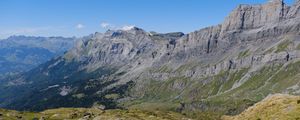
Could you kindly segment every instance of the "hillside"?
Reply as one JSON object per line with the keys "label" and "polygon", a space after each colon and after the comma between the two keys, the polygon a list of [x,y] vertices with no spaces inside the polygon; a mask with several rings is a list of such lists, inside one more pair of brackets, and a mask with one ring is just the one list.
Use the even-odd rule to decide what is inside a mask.
{"label": "hillside", "polygon": [[299,96],[295,96],[283,94],[276,94],[267,97],[263,100],[250,107],[240,114],[235,116],[225,116],[221,119],[228,120],[270,120],[275,119],[284,120],[282,119],[289,120],[295,120],[300,119],[300,98]]}
{"label": "hillside", "polygon": [[12,36],[8,38],[0,40],[0,79],[6,75],[11,76],[23,72],[28,71],[33,68],[49,60],[54,57],[62,55],[68,50],[72,47],[75,41],[75,38],[52,37],[40,37],[20,36]]}
{"label": "hillside", "polygon": [[90,36],[79,39],[75,46],[63,55],[55,58],[23,74],[0,85],[0,102],[0,107],[18,110],[43,111],[43,110],[64,107],[91,107],[95,104],[103,104],[109,109],[136,109],[148,111],[175,111],[200,120],[204,116],[210,119],[217,119],[224,115],[236,115],[271,94],[282,93],[300,95],[300,31],[300,0],[296,1],[292,6],[288,6],[281,0],[271,0],[263,5],[238,5],[221,24],[205,28],[186,34],[180,32],[166,33],[147,32],[141,28],[133,27],[129,29],[109,30],[103,33],[96,33]]}
{"label": "hillside", "polygon": [[115,120],[119,119],[124,120],[142,120],[140,119],[147,120],[192,120],[177,113],[171,112],[158,112],[160,111],[152,112],[148,112],[136,110],[102,110],[94,108],[60,108],[58,109],[52,109],[44,111],[38,113],[28,112],[21,112],[9,110],[6,110],[0,109],[0,119],[9,120],[18,120],[22,119],[29,120],[65,120],[65,119],[72,120]]}

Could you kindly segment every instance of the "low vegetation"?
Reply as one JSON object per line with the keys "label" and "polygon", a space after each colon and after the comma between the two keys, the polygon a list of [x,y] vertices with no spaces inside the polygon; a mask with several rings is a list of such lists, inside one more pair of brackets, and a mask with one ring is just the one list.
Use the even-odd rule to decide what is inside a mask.
{"label": "low vegetation", "polygon": [[282,42],[277,46],[277,50],[274,52],[277,53],[287,50],[288,46],[292,43],[290,40],[286,40]]}
{"label": "low vegetation", "polygon": [[298,96],[294,96],[282,94],[276,94],[266,98],[260,102],[249,108],[240,114],[235,116],[223,116],[222,119],[225,120],[275,120],[273,119],[282,120],[299,120],[300,118],[300,97]]}
{"label": "low vegetation", "polygon": [[0,119],[9,120],[18,120],[22,119],[29,120],[67,120],[76,120],[80,119],[87,120],[118,120],[116,119],[125,120],[142,120],[140,119],[147,120],[191,120],[183,115],[173,112],[167,112],[155,111],[151,112],[138,110],[130,109],[132,110],[121,110],[117,109],[111,110],[102,110],[94,108],[60,108],[56,109],[51,109],[37,113],[33,112],[21,112],[9,110],[0,109]]}
{"label": "low vegetation", "polygon": [[239,53],[238,58],[239,59],[246,57],[250,55],[250,50],[248,49]]}

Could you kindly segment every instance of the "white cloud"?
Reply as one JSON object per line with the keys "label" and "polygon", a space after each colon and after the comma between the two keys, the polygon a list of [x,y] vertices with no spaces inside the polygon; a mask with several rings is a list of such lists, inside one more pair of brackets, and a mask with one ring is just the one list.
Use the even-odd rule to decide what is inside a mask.
{"label": "white cloud", "polygon": [[101,27],[106,29],[110,27],[111,25],[111,24],[106,22],[102,22],[100,25]]}
{"label": "white cloud", "polygon": [[83,24],[77,24],[76,27],[77,29],[81,29],[85,27]]}

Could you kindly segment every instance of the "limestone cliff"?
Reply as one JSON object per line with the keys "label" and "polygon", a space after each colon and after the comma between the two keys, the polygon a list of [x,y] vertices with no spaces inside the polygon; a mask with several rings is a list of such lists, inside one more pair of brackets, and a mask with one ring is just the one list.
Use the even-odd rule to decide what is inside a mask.
{"label": "limestone cliff", "polygon": [[[167,109],[187,114],[193,111],[209,112],[216,111],[220,114],[232,115],[237,114],[270,94],[281,93],[300,94],[299,80],[300,66],[300,38],[299,34],[300,26],[300,16],[298,15],[299,1],[290,7],[281,0],[273,0],[261,5],[241,5],[232,11],[223,23],[186,34],[180,33],[162,33],[148,32],[140,28],[135,27],[127,30],[110,30],[104,33],[96,33],[81,39],[74,48],[61,57],[52,60],[29,72],[15,78],[11,83],[22,80],[24,82],[23,86],[12,86],[7,83],[0,90],[9,92],[4,96],[0,96],[0,100],[11,101],[0,104],[5,107],[19,109],[43,109],[57,107],[67,107],[77,103],[75,107],[87,107],[97,103],[105,104],[109,108],[116,108],[121,107],[126,108],[155,109]],[[15,91],[22,91],[25,96],[11,97]],[[33,90],[38,94],[32,94]],[[29,95],[31,99],[26,99]]]}

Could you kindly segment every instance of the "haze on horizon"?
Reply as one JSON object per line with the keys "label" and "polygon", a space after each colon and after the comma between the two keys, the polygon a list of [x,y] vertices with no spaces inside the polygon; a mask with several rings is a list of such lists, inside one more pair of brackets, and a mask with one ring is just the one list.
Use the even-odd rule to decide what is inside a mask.
{"label": "haze on horizon", "polygon": [[[103,32],[109,29],[118,29],[123,27],[136,26],[144,29],[148,31],[165,32],[176,32],[178,31],[188,33],[199,29],[205,27],[221,23],[228,14],[239,4],[258,4],[267,2],[267,0],[231,0],[230,3],[228,1],[212,0],[207,1],[191,0],[187,1],[183,0],[142,0],[144,1],[136,0],[125,1],[123,0],[92,0],[88,1],[76,0],[45,0],[41,1],[35,0],[29,0],[25,1],[17,0],[1,0],[0,3],[0,38],[5,38],[12,35],[48,36],[63,36],[68,37],[77,36],[84,36],[96,32]],[[292,4],[294,0],[284,0],[288,4]]]}

